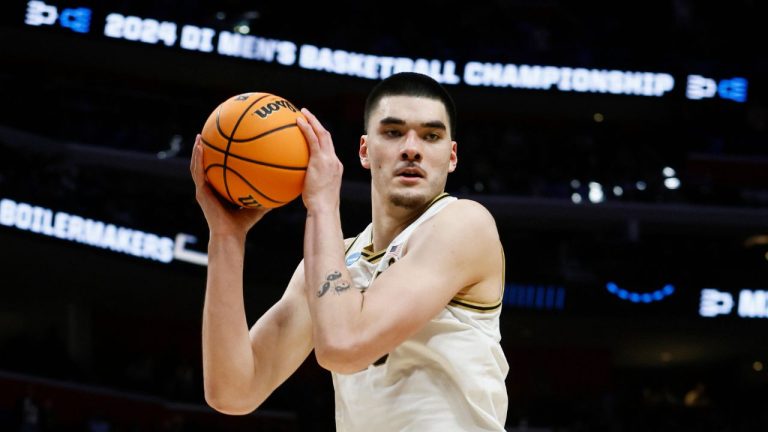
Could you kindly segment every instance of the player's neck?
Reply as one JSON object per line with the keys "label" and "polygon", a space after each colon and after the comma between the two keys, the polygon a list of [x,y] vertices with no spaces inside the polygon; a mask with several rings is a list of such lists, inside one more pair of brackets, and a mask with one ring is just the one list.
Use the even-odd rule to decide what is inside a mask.
{"label": "player's neck", "polygon": [[374,192],[372,196],[373,250],[378,251],[387,247],[392,241],[398,235],[423,213],[427,207],[428,203],[415,209],[410,209],[396,206],[389,202],[387,197],[379,195]]}

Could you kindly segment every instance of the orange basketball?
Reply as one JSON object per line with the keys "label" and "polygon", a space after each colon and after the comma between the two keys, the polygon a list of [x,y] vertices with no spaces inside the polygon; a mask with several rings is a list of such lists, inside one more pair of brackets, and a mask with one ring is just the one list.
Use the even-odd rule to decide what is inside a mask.
{"label": "orange basketball", "polygon": [[309,151],[305,138],[295,122],[297,117],[304,117],[296,107],[283,98],[271,94],[254,92],[235,96],[222,103],[211,113],[202,130],[203,154],[203,165],[208,181],[219,194],[236,205],[248,208],[264,207],[273,208],[287,204],[301,194],[309,157]]}

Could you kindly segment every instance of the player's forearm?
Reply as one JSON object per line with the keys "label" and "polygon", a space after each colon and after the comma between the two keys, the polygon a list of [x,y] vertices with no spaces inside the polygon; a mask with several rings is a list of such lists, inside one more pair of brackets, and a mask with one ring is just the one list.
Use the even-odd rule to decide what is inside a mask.
{"label": "player's forearm", "polygon": [[362,315],[363,298],[360,292],[352,286],[350,275],[344,263],[344,246],[338,210],[335,208],[322,211],[309,211],[306,224],[304,251],[306,294],[313,321],[313,339],[318,360],[325,368],[332,368],[334,363],[338,362],[340,357],[353,351],[358,339],[357,332]]}
{"label": "player's forearm", "polygon": [[244,256],[244,239],[237,236],[212,236],[209,245],[209,258],[208,275],[203,316],[202,337],[204,382],[206,399],[211,406],[222,411],[238,411],[238,404],[247,401],[247,397],[252,394],[255,367],[244,306],[242,280]]}

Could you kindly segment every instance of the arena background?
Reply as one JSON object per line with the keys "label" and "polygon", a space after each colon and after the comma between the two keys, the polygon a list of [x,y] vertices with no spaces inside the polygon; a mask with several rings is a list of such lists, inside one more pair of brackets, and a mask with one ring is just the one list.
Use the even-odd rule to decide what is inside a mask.
{"label": "arena background", "polygon": [[[252,415],[230,418],[205,406],[201,382],[200,323],[205,280],[206,224],[194,200],[187,162],[195,135],[218,102],[245,91],[271,91],[313,111],[331,131],[345,169],[342,206],[344,232],[353,236],[369,222],[368,175],[356,162],[364,98],[376,79],[398,67],[425,71],[444,81],[458,104],[459,169],[449,179],[449,192],[481,202],[495,215],[507,256],[501,342],[510,364],[508,431],[765,431],[768,427],[768,123],[765,5],[751,0],[702,4],[688,0],[649,2],[480,1],[462,5],[440,2],[367,2],[119,1],[5,1],[0,32],[0,90],[3,96],[0,135],[0,431],[278,431],[333,430],[333,394],[330,377],[312,357]],[[248,237],[245,281],[249,323],[278,299],[301,255],[304,213],[300,200],[269,214]]]}

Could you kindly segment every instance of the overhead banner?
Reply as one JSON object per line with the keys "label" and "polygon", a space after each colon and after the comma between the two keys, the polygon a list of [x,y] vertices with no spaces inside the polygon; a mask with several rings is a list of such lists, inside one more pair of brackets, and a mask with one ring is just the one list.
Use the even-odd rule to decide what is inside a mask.
{"label": "overhead banner", "polygon": [[[581,93],[597,93],[629,96],[664,97],[681,85],[672,74],[660,71],[637,71],[496,62],[460,61],[449,59],[441,59],[381,56],[252,35],[248,27],[242,24],[235,29],[223,30],[107,11],[103,20],[96,20],[90,7],[72,7],[62,8],[37,0],[28,1],[24,23],[30,27],[55,27],[82,34],[89,34],[140,43],[220,55],[340,75],[376,80],[382,79],[399,72],[416,72],[429,75],[441,83],[451,85]],[[693,72],[683,77],[685,97],[690,100],[723,99],[738,102],[746,102],[748,82],[745,77],[709,77]]]}

